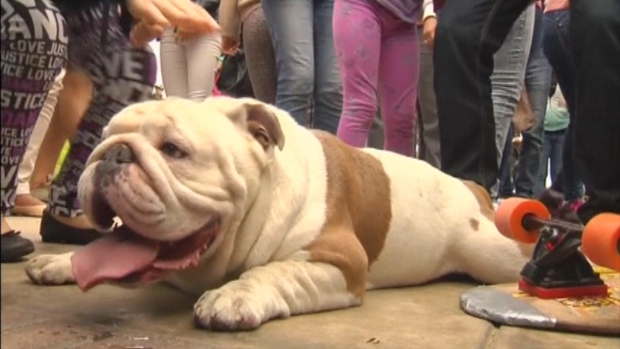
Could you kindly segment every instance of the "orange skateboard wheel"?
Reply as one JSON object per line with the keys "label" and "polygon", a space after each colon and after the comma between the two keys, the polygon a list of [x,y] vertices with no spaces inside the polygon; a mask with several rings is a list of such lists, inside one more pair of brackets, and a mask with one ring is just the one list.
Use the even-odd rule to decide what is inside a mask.
{"label": "orange skateboard wheel", "polygon": [[618,271],[620,271],[620,253],[618,250],[618,243],[620,239],[620,215],[611,213],[602,213],[591,219],[585,227],[582,236],[582,252],[593,262],[598,265]]}
{"label": "orange skateboard wheel", "polygon": [[523,218],[528,215],[533,215],[539,218],[548,219],[551,217],[548,209],[540,202],[532,199],[516,198],[509,198],[502,202],[497,209],[495,217],[495,224],[502,235],[517,241],[524,243],[535,243],[538,238],[538,233],[537,229],[532,230],[528,230],[523,227]]}

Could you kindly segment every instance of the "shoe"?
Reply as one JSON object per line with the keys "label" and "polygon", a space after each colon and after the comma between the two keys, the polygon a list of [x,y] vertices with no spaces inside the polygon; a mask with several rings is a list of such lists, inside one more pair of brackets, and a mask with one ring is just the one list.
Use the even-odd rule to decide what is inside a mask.
{"label": "shoe", "polygon": [[569,207],[573,212],[577,212],[579,208],[583,205],[585,201],[583,199],[579,198],[568,202],[567,203]]}
{"label": "shoe", "polygon": [[77,228],[64,224],[57,220],[46,210],[44,210],[40,226],[40,234],[44,243],[55,243],[77,245],[86,245],[95,240],[105,235],[95,229],[87,229]]}
{"label": "shoe", "polygon": [[35,185],[37,186],[31,185],[30,188],[30,195],[32,195],[32,197],[41,201],[46,202],[50,195],[50,187],[52,186],[52,182],[54,179],[54,175],[48,175],[47,178],[47,182],[38,184]]}
{"label": "shoe", "polygon": [[51,184],[55,176],[51,175],[47,175],[47,182],[45,183],[39,184],[35,187],[36,186],[31,186],[30,188],[30,192],[31,196],[43,202],[47,202],[49,197]]}
{"label": "shoe", "polygon": [[20,236],[20,232],[13,230],[1,235],[1,263],[11,263],[20,261],[22,257],[23,257],[34,252],[35,248],[33,242],[27,239]]}
{"label": "shoe", "polygon": [[563,202],[559,209],[559,213],[558,214],[560,218],[571,222],[578,223],[582,223],[577,214],[577,211],[581,205],[585,202],[580,198],[577,199]]}
{"label": "shoe", "polygon": [[44,185],[44,186],[37,188],[31,189],[31,195],[35,198],[43,202],[47,202],[49,197],[49,194],[50,190],[49,185]]}
{"label": "shoe", "polygon": [[551,216],[555,218],[560,216],[560,211],[562,207],[564,202],[564,198],[563,194],[552,189],[547,189],[542,192],[538,198],[538,200],[545,205],[551,214]]}

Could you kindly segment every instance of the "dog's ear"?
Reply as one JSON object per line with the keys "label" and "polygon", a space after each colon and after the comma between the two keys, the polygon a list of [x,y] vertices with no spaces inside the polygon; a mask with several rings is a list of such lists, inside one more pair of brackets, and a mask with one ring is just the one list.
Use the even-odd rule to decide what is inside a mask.
{"label": "dog's ear", "polygon": [[101,139],[105,139],[109,137],[110,133],[110,131],[109,126],[105,126],[103,129]]}
{"label": "dog's ear", "polygon": [[279,120],[273,109],[268,105],[253,99],[248,98],[244,98],[241,103],[242,113],[245,117],[248,130],[261,145],[266,149],[271,146],[277,146],[281,151],[284,147],[285,139]]}

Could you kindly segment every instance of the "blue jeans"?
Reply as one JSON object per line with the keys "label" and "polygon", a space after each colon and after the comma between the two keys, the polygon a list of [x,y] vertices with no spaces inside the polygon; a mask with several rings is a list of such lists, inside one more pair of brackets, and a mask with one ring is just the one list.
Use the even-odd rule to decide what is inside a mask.
{"label": "blue jeans", "polygon": [[418,153],[420,158],[437,168],[441,167],[440,156],[440,150],[439,127],[437,115],[437,107],[435,94],[433,77],[434,73],[433,60],[433,50],[423,43],[423,28],[419,26],[418,31],[419,38],[418,41],[420,53],[420,66],[418,88],[419,121],[418,123],[420,131],[419,143],[423,145]]}
{"label": "blue jeans", "polygon": [[277,91],[275,105],[291,114],[296,121],[302,125],[316,128],[335,134],[338,126],[342,108],[342,89],[334,47],[332,27],[333,0],[262,0],[262,7],[272,36],[275,52],[277,75]]}
{"label": "blue jeans", "polygon": [[566,101],[570,119],[570,123],[565,136],[564,143],[562,172],[558,176],[558,180],[554,183],[553,188],[564,193],[565,199],[570,201],[583,197],[583,185],[577,172],[575,154],[575,140],[576,100],[576,77],[577,71],[570,39],[570,12],[568,9],[549,12],[544,15],[544,38],[543,42],[544,52],[557,77],[559,86]]}
{"label": "blue jeans", "polygon": [[533,32],[532,43],[525,73],[525,85],[531,108],[535,121],[533,126],[529,129],[521,132],[523,138],[514,180],[515,190],[515,195],[520,197],[531,198],[535,197],[534,188],[539,172],[540,160],[543,144],[544,121],[546,110],[551,79],[551,68],[543,51],[543,42],[544,32],[543,13],[541,9],[536,6]]}
{"label": "blue jeans", "polygon": [[513,157],[514,149],[512,141],[514,137],[514,126],[511,122],[508,132],[503,150],[499,171],[500,174],[498,191],[497,196],[499,198],[506,198],[514,196],[513,166]]}
{"label": "blue jeans", "polygon": [[[491,77],[493,110],[494,112],[497,162],[500,168],[498,181],[500,185],[504,186],[508,184],[512,185],[512,175],[510,171],[506,174],[501,168],[503,161],[503,154],[509,138],[511,143],[513,138],[508,136],[509,131],[512,127],[512,120],[523,89],[523,82],[531,44],[534,24],[534,5],[532,4],[524,11],[515,22],[500,49],[494,55],[494,68]],[[498,195],[495,185],[491,190],[492,197]],[[510,142],[508,152],[510,156],[512,147]],[[511,181],[505,181],[509,177]]]}
{"label": "blue jeans", "polygon": [[493,109],[495,120],[497,159],[499,167],[502,161],[502,155],[508,136],[509,129],[512,124],[513,117],[523,89],[523,83],[532,40],[534,21],[534,5],[532,4],[524,11],[515,22],[499,51],[494,54],[494,69],[491,76]]}
{"label": "blue jeans", "polygon": [[546,180],[548,173],[548,167],[549,169],[552,184],[556,181],[562,170],[563,147],[565,138],[566,129],[556,131],[544,132],[542,153],[540,161],[538,176],[534,191],[536,195],[540,195],[546,187]]}

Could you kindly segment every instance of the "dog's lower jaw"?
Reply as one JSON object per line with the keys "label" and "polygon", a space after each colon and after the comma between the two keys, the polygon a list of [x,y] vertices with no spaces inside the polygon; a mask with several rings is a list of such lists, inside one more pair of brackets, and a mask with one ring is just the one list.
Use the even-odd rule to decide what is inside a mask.
{"label": "dog's lower jaw", "polygon": [[183,239],[173,242],[149,239],[135,233],[130,227],[123,225],[116,227],[113,232],[98,240],[76,251],[72,258],[73,269],[76,281],[80,288],[85,291],[101,283],[119,282],[125,284],[144,284],[159,280],[167,273],[197,266],[202,255],[207,249],[220,232],[221,223],[219,217],[215,217],[198,230]]}

